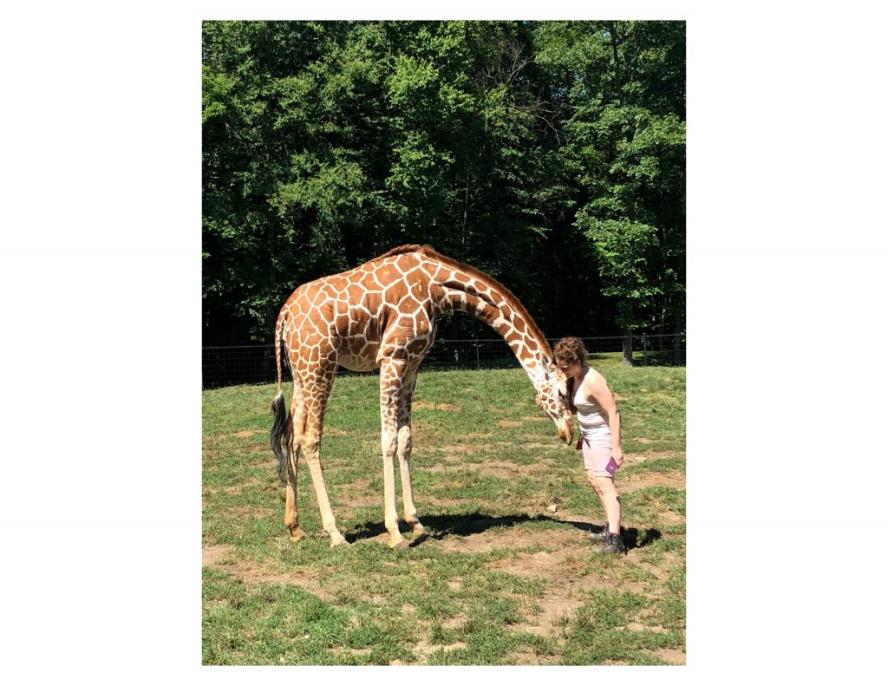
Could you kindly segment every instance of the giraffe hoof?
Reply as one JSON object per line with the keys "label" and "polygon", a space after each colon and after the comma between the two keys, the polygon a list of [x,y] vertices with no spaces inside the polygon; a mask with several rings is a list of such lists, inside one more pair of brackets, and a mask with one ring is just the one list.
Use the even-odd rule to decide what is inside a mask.
{"label": "giraffe hoof", "polygon": [[331,538],[330,548],[342,547],[342,546],[346,547],[349,545],[347,541],[343,536],[339,535],[339,536]]}
{"label": "giraffe hoof", "polygon": [[409,542],[402,537],[391,540],[388,544],[389,548],[394,549],[405,549],[409,547]]}
{"label": "giraffe hoof", "polygon": [[293,543],[297,543],[306,537],[306,533],[299,528],[294,529],[290,530],[290,541]]}

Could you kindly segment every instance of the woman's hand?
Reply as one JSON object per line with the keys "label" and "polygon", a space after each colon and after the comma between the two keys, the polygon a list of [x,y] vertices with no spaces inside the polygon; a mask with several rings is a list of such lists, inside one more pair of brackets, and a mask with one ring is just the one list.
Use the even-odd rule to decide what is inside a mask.
{"label": "woman's hand", "polygon": [[618,467],[622,466],[624,461],[624,457],[623,452],[621,447],[612,448],[612,456],[616,463]]}

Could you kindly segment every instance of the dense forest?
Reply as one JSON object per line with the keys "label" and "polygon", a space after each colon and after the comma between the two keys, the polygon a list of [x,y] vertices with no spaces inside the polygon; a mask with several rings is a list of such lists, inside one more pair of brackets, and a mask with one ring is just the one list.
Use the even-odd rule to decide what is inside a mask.
{"label": "dense forest", "polygon": [[[297,284],[352,267],[401,243],[426,243],[499,279],[520,298],[548,336],[682,332],[685,325],[685,22],[276,22],[205,22],[202,41],[203,231],[203,328],[205,345],[269,342],[278,308]],[[492,337],[493,333],[474,319],[460,314],[441,323],[441,337]]]}

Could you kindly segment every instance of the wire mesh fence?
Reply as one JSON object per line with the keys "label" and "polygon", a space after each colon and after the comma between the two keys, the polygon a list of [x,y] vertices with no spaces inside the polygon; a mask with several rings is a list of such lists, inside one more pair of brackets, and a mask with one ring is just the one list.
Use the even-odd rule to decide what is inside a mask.
{"label": "wire mesh fence", "polygon": [[[202,352],[203,388],[213,388],[238,384],[272,383],[276,375],[273,345],[253,345],[203,347]],[[504,340],[497,338],[464,340],[450,339],[437,339],[422,365],[423,370],[485,369],[519,367],[518,362]],[[639,334],[632,337],[632,365],[684,366],[686,360],[686,336],[682,334]],[[623,350],[623,336],[581,337],[593,361],[598,354],[619,353]],[[356,373],[340,368],[339,374]],[[553,346],[557,339],[550,339]],[[284,378],[289,378],[287,371]]]}

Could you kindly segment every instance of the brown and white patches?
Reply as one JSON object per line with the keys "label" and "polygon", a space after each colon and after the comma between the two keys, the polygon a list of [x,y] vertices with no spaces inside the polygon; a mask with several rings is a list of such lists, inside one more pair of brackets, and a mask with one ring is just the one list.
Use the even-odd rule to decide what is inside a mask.
{"label": "brown and white patches", "polygon": [[[322,433],[323,415],[337,364],[362,372],[381,366],[380,381],[383,455],[391,455],[399,426],[411,425],[411,410],[405,378],[414,373],[434,341],[436,313],[449,309],[465,309],[494,327],[503,336],[537,388],[542,372],[539,361],[552,359],[549,346],[535,322],[511,292],[490,276],[442,255],[427,246],[404,245],[351,270],[302,285],[291,294],[279,316],[284,352],[289,355],[290,367],[303,400],[302,429],[296,434],[310,463],[318,458],[313,441]],[[318,500],[326,530],[334,531],[334,518],[325,497]],[[316,489],[326,492],[322,472],[317,464],[311,471]],[[404,439],[397,458],[409,460],[412,440]],[[412,493],[408,478],[402,481],[407,493]],[[384,481],[388,491],[392,478],[387,472]],[[405,495],[405,506],[413,497]],[[392,497],[386,495],[387,508]]]}

